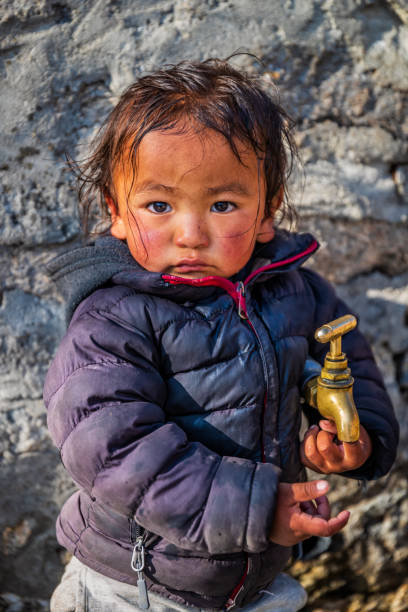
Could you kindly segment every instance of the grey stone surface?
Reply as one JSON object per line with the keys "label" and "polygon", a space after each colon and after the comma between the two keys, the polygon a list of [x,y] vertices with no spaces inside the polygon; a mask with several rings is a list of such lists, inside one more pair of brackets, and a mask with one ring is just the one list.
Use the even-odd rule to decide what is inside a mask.
{"label": "grey stone surface", "polygon": [[64,329],[62,302],[43,269],[47,260],[80,240],[74,178],[67,168],[64,154],[83,160],[89,141],[123,89],[139,75],[164,63],[215,56],[225,57],[239,49],[256,54],[261,61],[245,55],[234,59],[237,65],[261,75],[266,87],[278,85],[283,103],[289,107],[296,121],[304,168],[293,180],[293,198],[301,215],[301,228],[315,232],[323,247],[312,264],[330,279],[360,317],[360,325],[371,340],[401,422],[402,438],[398,464],[390,476],[362,491],[351,480],[333,479],[331,498],[340,508],[345,504],[352,509],[352,523],[321,558],[297,565],[294,572],[308,589],[312,610],[403,610],[408,596],[406,476],[408,439],[408,186],[408,6],[403,0],[152,0],[0,0],[0,206],[0,477],[3,494],[0,499],[0,610],[42,610],[67,560],[54,539],[54,523],[58,509],[72,488],[48,437],[40,391],[47,366]]}

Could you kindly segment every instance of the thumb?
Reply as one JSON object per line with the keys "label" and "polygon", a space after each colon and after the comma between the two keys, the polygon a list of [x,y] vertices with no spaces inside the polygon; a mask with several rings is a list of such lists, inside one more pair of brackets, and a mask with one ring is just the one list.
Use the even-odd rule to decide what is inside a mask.
{"label": "thumb", "polygon": [[292,498],[292,503],[303,502],[313,500],[318,498],[327,493],[329,489],[329,483],[325,480],[317,480],[313,481],[297,483],[293,483],[291,486]]}

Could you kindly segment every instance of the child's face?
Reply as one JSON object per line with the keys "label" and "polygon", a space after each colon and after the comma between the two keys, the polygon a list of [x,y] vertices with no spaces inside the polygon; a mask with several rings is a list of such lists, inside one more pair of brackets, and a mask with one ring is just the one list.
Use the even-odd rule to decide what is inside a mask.
{"label": "child's face", "polygon": [[107,201],[112,214],[111,235],[126,241],[135,260],[149,271],[176,275],[186,278],[198,278],[215,275],[228,278],[239,271],[250,259],[256,240],[263,243],[274,237],[273,218],[265,216],[265,184],[262,166],[252,149],[238,142],[237,147],[244,165],[236,157],[224,137],[212,130],[206,129],[198,133],[177,134],[175,130],[166,132],[152,131],[144,137],[138,150],[135,177],[130,162],[119,162],[114,173],[114,190],[117,206],[109,195]]}

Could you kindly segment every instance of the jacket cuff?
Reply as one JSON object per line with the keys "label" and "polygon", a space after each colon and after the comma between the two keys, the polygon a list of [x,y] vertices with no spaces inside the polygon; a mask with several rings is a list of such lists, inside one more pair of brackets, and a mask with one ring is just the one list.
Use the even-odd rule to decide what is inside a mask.
{"label": "jacket cuff", "polygon": [[269,543],[268,536],[270,532],[275,508],[277,490],[279,479],[280,469],[270,464],[255,463],[249,460],[236,457],[223,457],[213,481],[203,518],[204,526],[204,537],[209,553],[213,555],[244,551],[254,553],[258,553],[266,549]]}
{"label": "jacket cuff", "polygon": [[257,463],[252,483],[251,496],[249,503],[248,512],[247,527],[244,542],[244,551],[252,553],[258,553],[266,549],[270,544],[269,535],[271,531],[275,510],[281,471],[277,466],[267,463]]}

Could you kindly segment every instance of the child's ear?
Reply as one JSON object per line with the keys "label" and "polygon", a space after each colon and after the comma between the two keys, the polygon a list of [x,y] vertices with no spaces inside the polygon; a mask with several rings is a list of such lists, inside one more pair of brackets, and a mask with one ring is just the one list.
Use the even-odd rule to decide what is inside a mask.
{"label": "child's ear", "polygon": [[257,242],[264,243],[269,242],[273,238],[275,233],[274,222],[274,217],[267,216],[263,219],[259,227],[256,239]]}
{"label": "child's ear", "polygon": [[274,197],[269,207],[269,214],[264,217],[259,228],[258,233],[256,238],[257,242],[264,243],[269,242],[274,237],[275,231],[274,221],[276,212],[279,208],[283,201],[284,191],[282,186]]}
{"label": "child's ear", "polygon": [[104,195],[106,202],[110,212],[111,219],[111,223],[110,232],[112,236],[121,240],[125,240],[127,237],[126,227],[124,222],[119,212],[118,207],[114,201],[111,195],[106,191]]}

